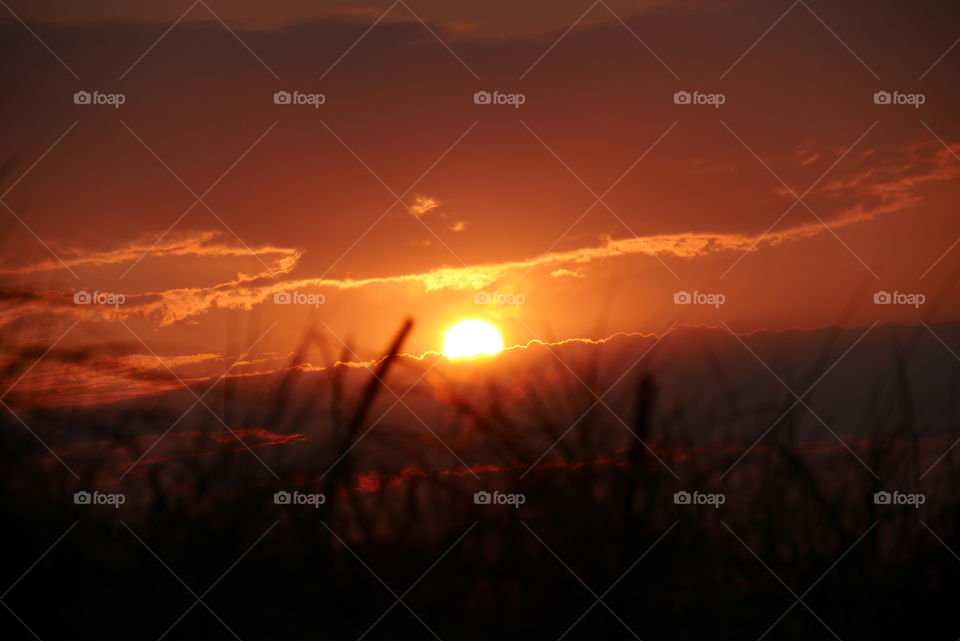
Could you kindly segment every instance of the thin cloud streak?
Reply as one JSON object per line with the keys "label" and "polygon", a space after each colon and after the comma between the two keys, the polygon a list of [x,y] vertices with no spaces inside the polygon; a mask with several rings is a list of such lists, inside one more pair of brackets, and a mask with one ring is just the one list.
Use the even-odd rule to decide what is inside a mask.
{"label": "thin cloud streak", "polygon": [[255,273],[237,273],[234,278],[213,284],[125,294],[124,305],[74,305],[73,292],[9,287],[0,303],[0,326],[28,313],[53,313],[90,321],[142,318],[167,326],[202,316],[216,309],[249,310],[283,292],[310,290],[348,291],[381,286],[416,287],[425,292],[479,290],[542,268],[544,278],[570,276],[585,277],[587,266],[603,261],[635,256],[691,260],[726,253],[750,253],[809,238],[917,206],[923,200],[916,189],[926,183],[949,180],[960,175],[954,154],[960,145],[943,146],[933,141],[908,146],[902,158],[825,183],[817,193],[846,204],[835,217],[822,223],[815,221],[762,233],[683,232],[623,238],[603,237],[599,244],[543,254],[518,260],[451,267],[445,266],[419,272],[358,278],[291,277],[305,252],[301,249],[267,244],[251,248],[230,242],[225,235],[212,231],[172,236],[155,246],[147,239],[131,242],[112,250],[89,252],[78,249],[63,250],[61,263],[50,258],[30,265],[0,267],[0,275],[21,277],[67,269],[99,268],[138,260],[145,247],[151,247],[153,259],[188,258],[224,259],[249,257],[251,250],[266,267]]}

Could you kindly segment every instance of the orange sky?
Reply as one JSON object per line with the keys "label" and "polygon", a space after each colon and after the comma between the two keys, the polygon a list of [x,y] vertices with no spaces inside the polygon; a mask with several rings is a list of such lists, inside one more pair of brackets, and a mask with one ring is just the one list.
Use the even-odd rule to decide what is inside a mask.
{"label": "orange sky", "polygon": [[[0,106],[7,133],[2,178],[3,215],[0,322],[21,346],[65,337],[59,347],[124,344],[118,377],[130,371],[130,358],[171,357],[184,376],[209,374],[202,363],[234,358],[256,343],[251,360],[288,356],[310,322],[367,358],[383,348],[407,315],[418,321],[407,351],[439,349],[445,327],[465,317],[487,318],[502,327],[507,344],[666,329],[675,322],[728,326],[734,330],[956,320],[960,222],[956,215],[960,153],[957,22],[946,5],[914,11],[870,4],[697,2],[593,5],[533,2],[520,12],[504,2],[464,9],[440,2],[369,5],[284,2],[266,12],[252,2],[201,2],[167,32],[188,6],[142,1],[114,8],[111,3],[13,3],[0,28],[7,60]],[[73,304],[77,291],[123,294],[121,306]],[[73,103],[77,91],[124,95],[120,106]],[[877,291],[924,295],[923,304],[875,305]],[[477,91],[523,94],[522,104],[474,104]],[[723,295],[720,306],[674,304],[676,292]],[[273,103],[277,91],[325,96],[321,105]],[[721,104],[675,104],[676,91],[723,96]],[[923,105],[874,103],[878,90],[897,96],[923,95]],[[273,302],[283,292],[299,295],[292,305]],[[500,302],[477,304],[484,292]]]}

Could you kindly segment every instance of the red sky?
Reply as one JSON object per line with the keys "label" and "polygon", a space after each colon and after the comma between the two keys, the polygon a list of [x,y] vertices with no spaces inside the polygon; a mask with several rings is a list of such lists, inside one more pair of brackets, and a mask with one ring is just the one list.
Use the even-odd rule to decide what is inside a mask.
{"label": "red sky", "polygon": [[[123,343],[132,354],[113,364],[120,376],[162,354],[181,376],[205,376],[204,363],[231,360],[256,342],[252,360],[287,356],[311,321],[366,357],[383,348],[406,315],[418,321],[407,351],[438,350],[445,327],[466,317],[487,318],[501,326],[508,344],[635,331],[660,332],[677,322],[728,326],[736,331],[896,321],[910,324],[960,319],[954,282],[960,255],[957,210],[960,140],[956,10],[943,2],[915,8],[863,3],[769,2],[606,3],[480,3],[469,9],[435,1],[380,5],[232,2],[209,1],[191,6],[187,3],[10,2],[2,38],[5,67],[0,108],[6,132],[2,203],[1,322],[17,345],[44,344],[65,334],[60,348]],[[120,292],[127,298],[121,307],[73,304],[75,291]],[[674,305],[676,291],[723,294],[722,306]],[[124,94],[122,106],[73,104],[77,91]],[[473,104],[477,91],[524,94],[522,106]],[[321,106],[273,104],[276,91],[325,95]],[[873,304],[880,290],[926,296],[921,306]],[[677,91],[724,95],[721,106],[674,104]],[[324,297],[320,306],[274,304],[277,291]],[[923,96],[923,105],[873,103],[877,91]],[[520,305],[476,305],[477,292],[513,295]]]}

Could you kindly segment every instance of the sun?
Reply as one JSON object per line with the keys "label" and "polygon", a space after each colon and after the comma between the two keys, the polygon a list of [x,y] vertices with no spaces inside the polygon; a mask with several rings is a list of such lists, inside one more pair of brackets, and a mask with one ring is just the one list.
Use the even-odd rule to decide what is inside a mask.
{"label": "sun", "polygon": [[499,331],[495,326],[487,322],[479,320],[465,320],[456,324],[447,331],[443,347],[443,352],[446,357],[452,359],[483,355],[495,355],[503,350],[503,341]]}

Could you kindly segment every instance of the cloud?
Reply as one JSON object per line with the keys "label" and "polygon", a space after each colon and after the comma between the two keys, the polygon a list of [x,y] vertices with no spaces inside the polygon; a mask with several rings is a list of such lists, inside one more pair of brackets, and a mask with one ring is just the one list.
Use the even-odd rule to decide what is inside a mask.
{"label": "cloud", "polygon": [[[153,320],[164,326],[194,318],[216,309],[249,309],[270,299],[279,292],[332,289],[342,291],[385,285],[419,286],[425,292],[479,290],[515,274],[523,274],[542,268],[572,271],[588,263],[637,255],[691,259],[724,252],[744,252],[822,233],[826,228],[815,222],[764,235],[701,233],[680,233],[616,239],[605,237],[598,245],[544,254],[519,260],[459,267],[443,267],[421,272],[363,278],[319,278],[279,279],[293,271],[300,256],[299,250],[268,247],[253,250],[258,255],[277,254],[272,266],[254,274],[238,274],[236,278],[208,286],[185,287],[125,294],[121,305],[78,305],[74,303],[74,293],[52,290],[29,292],[0,301],[0,325],[29,312],[56,312],[84,320],[115,320],[141,317]],[[208,242],[215,234],[204,233],[195,238],[182,239],[163,255],[203,255],[217,257],[246,255],[252,250]],[[128,249],[74,257],[74,264],[101,264],[107,260],[119,262],[121,256],[133,261],[140,255]],[[829,225],[834,228],[870,219],[876,213],[856,210],[844,218],[832,221]],[[46,261],[37,265],[8,270],[8,273],[30,273],[54,268]]]}
{"label": "cloud", "polygon": [[409,207],[409,211],[414,217],[419,218],[436,209],[440,206],[440,202],[436,199],[431,197],[420,195],[416,195],[414,204]]}
{"label": "cloud", "polygon": [[[73,249],[64,253],[64,263],[72,268],[137,262],[147,252],[156,257],[197,257],[218,258],[256,255],[264,269],[252,274],[237,273],[235,277],[215,284],[125,294],[125,302],[119,306],[73,304],[73,292],[50,290],[31,291],[26,288],[0,293],[0,326],[29,312],[65,314],[81,320],[108,320],[140,317],[150,319],[163,326],[199,317],[215,309],[249,309],[271,299],[276,292],[332,289],[342,291],[389,285],[418,287],[425,292],[479,290],[513,276],[522,276],[545,268],[547,277],[582,276],[582,265],[631,256],[692,259],[723,253],[752,252],[811,237],[915,206],[923,200],[916,188],[926,183],[960,177],[960,165],[954,156],[960,144],[947,147],[931,141],[908,146],[898,154],[864,168],[854,170],[819,187],[810,197],[827,198],[835,215],[822,222],[811,216],[808,222],[765,233],[682,232],[623,238],[602,237],[598,244],[508,261],[455,267],[444,266],[419,272],[358,278],[289,278],[303,256],[300,249],[264,245],[250,248],[229,242],[213,231],[170,237],[156,244],[145,241],[129,243],[113,250],[94,252]],[[46,260],[30,265],[0,268],[0,274],[26,275],[63,268],[56,260]],[[433,198],[418,196],[414,208],[423,215],[440,204]]]}
{"label": "cloud", "polygon": [[920,198],[912,191],[917,187],[926,183],[949,180],[960,176],[960,163],[957,159],[960,152],[960,142],[946,145],[936,141],[928,141],[908,146],[901,156],[877,161],[874,153],[865,153],[863,160],[868,158],[873,161],[869,166],[850,175],[828,181],[821,191],[830,195],[853,194],[860,198],[878,198],[888,202],[897,201],[912,204]]}
{"label": "cloud", "polygon": [[162,240],[151,242],[144,240],[133,242],[109,251],[89,252],[76,248],[70,248],[58,251],[61,260],[50,258],[31,265],[16,267],[0,265],[0,275],[24,275],[62,269],[65,265],[70,268],[97,267],[136,262],[146,257],[184,257],[188,256],[214,258],[255,256],[261,259],[273,257],[273,264],[268,270],[277,273],[285,273],[294,268],[302,254],[300,250],[289,248],[282,248],[268,245],[252,248],[222,241],[223,235],[218,232],[210,231],[191,234],[171,234]]}
{"label": "cloud", "polygon": [[[224,357],[218,354],[204,353],[162,357],[162,364],[153,354],[125,354],[117,356],[97,356],[92,353],[79,354],[76,350],[58,349],[47,353],[40,366],[27,372],[22,379],[17,379],[9,402],[16,407],[43,406],[47,407],[95,405],[120,401],[182,389],[184,384],[189,385],[210,380],[207,367],[225,362]],[[170,371],[178,372],[175,377]]]}

